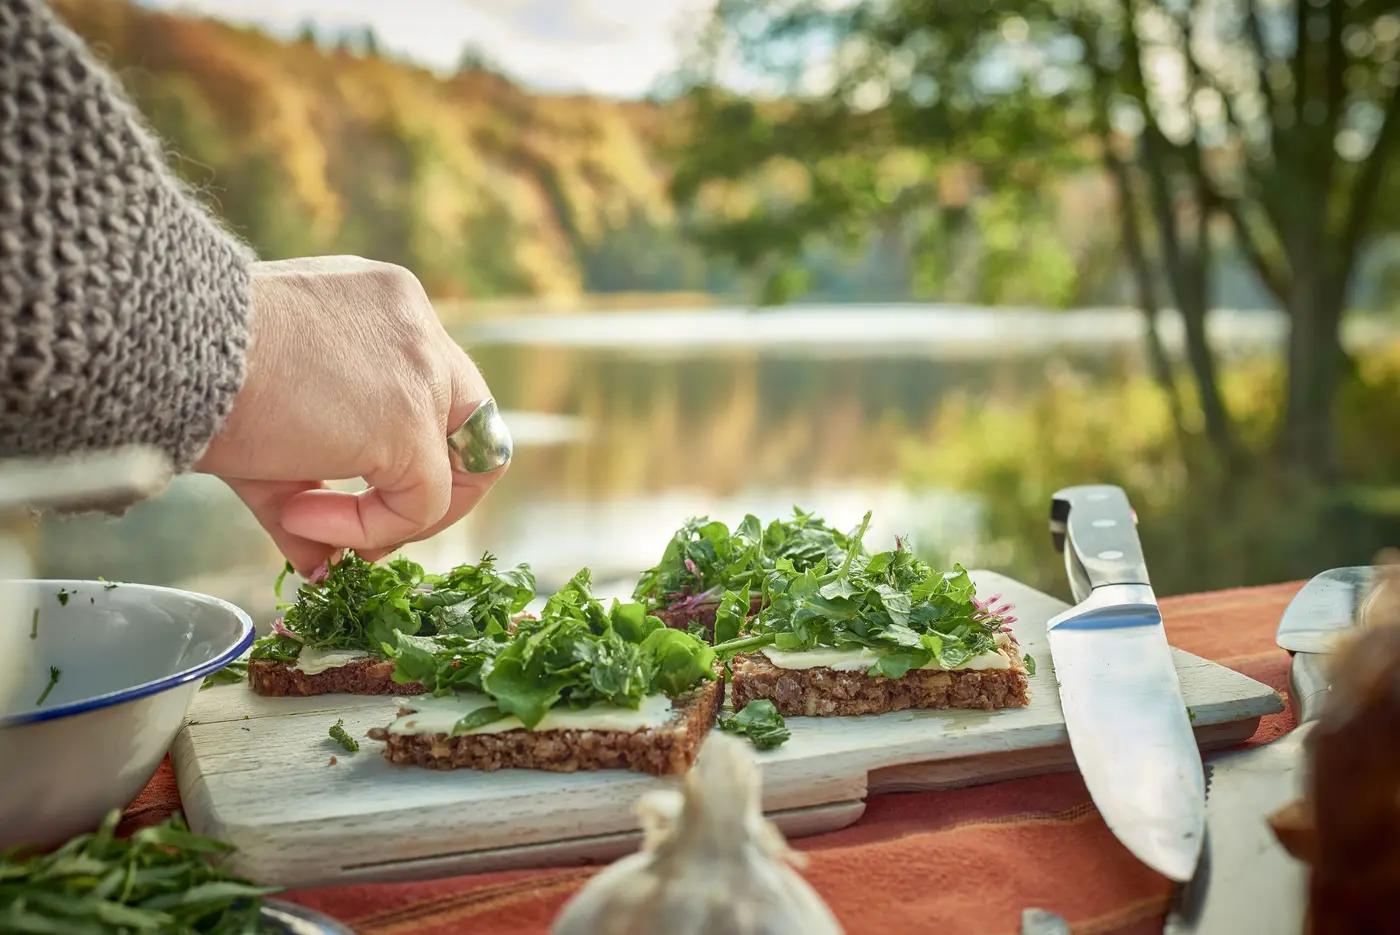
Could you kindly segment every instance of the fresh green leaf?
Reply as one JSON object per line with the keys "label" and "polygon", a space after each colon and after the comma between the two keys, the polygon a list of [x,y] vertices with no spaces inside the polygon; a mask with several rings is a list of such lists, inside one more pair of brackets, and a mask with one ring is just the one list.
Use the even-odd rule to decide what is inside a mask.
{"label": "fresh green leaf", "polygon": [[714,677],[715,652],[713,648],[678,630],[662,628],[652,632],[641,645],[641,651],[651,657],[655,666],[651,686],[662,693],[673,696],[681,694],[703,681]]}
{"label": "fresh green leaf", "polygon": [[64,589],[60,589],[56,596],[57,599],[60,605],[66,606],[70,597],[70,593]]}
{"label": "fresh green leaf", "polygon": [[[436,637],[450,634],[470,638],[506,633],[513,619],[534,597],[534,576],[527,565],[498,571],[494,557],[487,552],[478,563],[458,566],[444,575],[429,575],[416,563],[399,557],[384,564],[369,563],[350,552],[339,562],[329,567],[323,581],[303,584],[286,610],[278,632],[257,642],[252,658],[293,661],[304,647],[359,651],[378,656],[395,643],[397,635]],[[276,584],[278,592],[288,571],[284,569]]]}
{"label": "fresh green leaf", "polygon": [[1036,663],[1035,658],[1030,654],[1028,653],[1023,656],[1023,660],[1028,674],[1033,677],[1036,673]]}
{"label": "fresh green leaf", "polygon": [[503,719],[509,715],[496,706],[489,706],[474,711],[458,720],[451,731],[452,735],[466,734],[476,729]]}
{"label": "fresh green leaf", "polygon": [[731,714],[722,714],[717,721],[721,729],[745,735],[755,747],[762,750],[777,747],[791,736],[783,718],[771,701],[760,699],[748,703],[741,711]]}
{"label": "fresh green leaf", "polygon": [[61,670],[57,667],[50,666],[50,677],[48,682],[36,701],[36,707],[41,706],[56,685],[61,675]]}
{"label": "fresh green leaf", "polygon": [[359,742],[348,733],[345,728],[343,719],[338,719],[336,723],[329,729],[329,734],[330,738],[338,743],[348,751],[352,753],[358,752],[359,748]]}
{"label": "fresh green leaf", "polygon": [[736,638],[745,625],[751,609],[751,600],[747,584],[740,592],[726,591],[716,612],[713,636],[715,643],[722,643]]}
{"label": "fresh green leaf", "polygon": [[277,890],[248,883],[229,874],[217,862],[232,849],[227,844],[190,833],[178,815],[162,824],[140,830],[124,841],[114,834],[121,813],[113,811],[95,832],[72,839],[51,853],[34,853],[15,848],[0,857],[0,931],[68,935],[119,935],[141,933],[159,935],[249,935],[262,932],[258,916],[263,897]]}
{"label": "fresh green leaf", "polygon": [[247,680],[248,661],[240,659],[232,662],[223,668],[215,671],[205,678],[200,687],[201,691],[220,683],[239,683]]}

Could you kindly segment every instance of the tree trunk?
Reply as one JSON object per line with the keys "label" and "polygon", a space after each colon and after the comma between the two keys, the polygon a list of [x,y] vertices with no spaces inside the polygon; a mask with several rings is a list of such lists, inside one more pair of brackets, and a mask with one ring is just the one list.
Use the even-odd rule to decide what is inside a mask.
{"label": "tree trunk", "polygon": [[1294,467],[1321,481],[1334,476],[1338,466],[1334,403],[1343,373],[1344,353],[1341,343],[1340,324],[1346,296],[1346,287],[1332,281],[1320,270],[1303,266],[1295,261],[1295,274],[1289,308],[1291,321],[1287,358],[1287,398],[1280,438],[1282,455]]}

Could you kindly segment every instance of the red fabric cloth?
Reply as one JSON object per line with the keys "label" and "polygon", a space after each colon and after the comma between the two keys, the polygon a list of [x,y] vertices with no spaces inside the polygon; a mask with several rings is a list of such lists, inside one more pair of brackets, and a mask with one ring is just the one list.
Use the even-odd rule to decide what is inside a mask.
{"label": "red fabric cloth", "polygon": [[[1131,857],[1104,826],[1077,774],[1060,774],[950,791],[872,796],[862,819],[847,829],[794,842],[810,859],[804,874],[836,914],[849,935],[882,935],[887,932],[951,935],[1012,935],[1019,931],[1021,909],[1035,906],[1063,915],[1076,935],[1156,935],[1161,932],[1170,885]],[[445,935],[469,931],[476,935],[543,935],[565,901],[597,868],[502,872],[418,883],[365,885],[294,892],[289,898],[348,922],[361,935]],[[1287,695],[1288,656],[1273,643],[1277,622],[1301,582],[1164,599],[1161,604],[1172,645],[1231,667]],[[129,830],[161,820],[180,807],[178,792],[168,760],[127,812],[124,826]],[[1250,744],[1266,743],[1289,731],[1296,723],[1291,709],[1264,719]]]}

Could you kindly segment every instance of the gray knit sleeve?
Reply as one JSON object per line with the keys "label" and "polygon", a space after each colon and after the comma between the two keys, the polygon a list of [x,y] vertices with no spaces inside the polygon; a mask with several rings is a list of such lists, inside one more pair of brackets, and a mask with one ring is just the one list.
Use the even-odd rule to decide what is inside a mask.
{"label": "gray knit sleeve", "polygon": [[166,168],[161,148],[112,78],[40,0],[0,0],[0,456],[43,456],[141,443],[163,448],[179,470],[188,470],[223,424],[243,379],[248,338],[250,252],[218,226]]}

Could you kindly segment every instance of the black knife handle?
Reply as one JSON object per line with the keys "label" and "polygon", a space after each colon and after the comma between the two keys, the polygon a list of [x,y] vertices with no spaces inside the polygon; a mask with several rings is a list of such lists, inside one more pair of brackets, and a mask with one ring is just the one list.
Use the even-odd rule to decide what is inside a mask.
{"label": "black knife handle", "polygon": [[1084,572],[1091,588],[1119,584],[1151,585],[1136,528],[1136,517],[1123,489],[1110,485],[1085,485],[1062,489],[1052,496],[1051,527],[1057,549],[1070,548]]}

